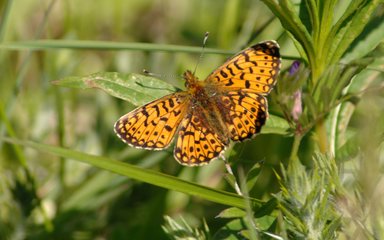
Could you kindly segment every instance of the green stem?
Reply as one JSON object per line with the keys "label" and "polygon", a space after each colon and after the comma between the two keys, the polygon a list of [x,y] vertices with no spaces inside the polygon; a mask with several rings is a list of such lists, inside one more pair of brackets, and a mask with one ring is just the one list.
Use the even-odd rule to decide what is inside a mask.
{"label": "green stem", "polygon": [[326,130],[325,124],[325,120],[324,118],[320,120],[316,125],[317,142],[318,142],[319,151],[324,154],[326,153],[328,148],[328,144]]}
{"label": "green stem", "polygon": [[295,161],[298,159],[298,153],[300,145],[303,135],[300,133],[296,133],[294,137],[294,139],[290,156],[290,162]]}
{"label": "green stem", "polygon": [[[3,105],[0,102],[0,125],[4,127],[4,134],[8,134],[8,136],[15,138],[16,138],[16,134],[14,129],[10,121],[7,116]],[[16,158],[19,162],[20,164],[23,168],[27,168],[26,158],[24,154],[22,149],[18,146],[12,145],[12,148],[15,154]],[[1,146],[3,142],[1,141]]]}

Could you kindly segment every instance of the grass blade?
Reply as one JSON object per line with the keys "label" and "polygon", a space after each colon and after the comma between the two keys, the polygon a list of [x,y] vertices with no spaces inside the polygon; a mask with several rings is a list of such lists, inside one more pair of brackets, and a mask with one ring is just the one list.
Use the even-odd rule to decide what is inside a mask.
{"label": "grass blade", "polygon": [[[24,49],[31,50],[61,49],[100,50],[130,50],[155,51],[177,52],[196,53],[201,53],[201,47],[182,46],[178,45],[164,44],[158,44],[135,42],[121,42],[103,41],[81,40],[36,40],[34,41],[24,41],[10,42],[4,43],[0,45],[0,49],[20,50]],[[204,53],[221,54],[228,54],[230,55],[234,53],[233,51],[214,49],[210,48],[206,48]]]}
{"label": "grass blade", "polygon": [[[190,182],[179,179],[173,176],[168,175],[147,169],[142,169],[133,165],[118,161],[109,158],[98,156],[88,154],[64,148],[39,143],[30,141],[24,141],[8,138],[2,138],[7,142],[33,148],[39,151],[46,152],[60,157],[73,159],[90,165],[128,177],[151,184],[168,189],[185,193],[189,195],[200,197],[210,201],[230,206],[241,208],[245,208],[245,202],[243,198],[233,193],[223,191],[203,186]],[[249,199],[254,204],[259,204],[256,199]]]}

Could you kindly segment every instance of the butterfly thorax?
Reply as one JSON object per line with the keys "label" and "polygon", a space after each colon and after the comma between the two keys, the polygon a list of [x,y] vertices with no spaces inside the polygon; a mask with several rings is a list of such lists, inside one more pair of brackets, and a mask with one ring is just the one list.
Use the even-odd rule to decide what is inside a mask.
{"label": "butterfly thorax", "polygon": [[212,94],[204,81],[200,81],[192,72],[188,71],[187,70],[184,74],[185,84],[187,91],[191,97],[192,102],[204,105],[203,107],[210,107],[205,105],[211,105],[210,101],[211,101]]}
{"label": "butterfly thorax", "polygon": [[199,80],[191,71],[187,70],[188,71],[184,72],[183,77],[185,80],[185,86],[188,90],[192,90],[192,91],[201,84]]}
{"label": "butterfly thorax", "polygon": [[227,142],[229,138],[229,134],[227,130],[226,125],[223,120],[224,119],[220,111],[217,106],[215,95],[210,91],[211,89],[207,86],[205,81],[200,81],[191,71],[186,71],[184,74],[185,81],[185,85],[191,97],[191,109],[196,108],[200,108],[206,110],[200,113],[206,119],[209,124],[211,129],[216,132],[219,137],[223,142]]}

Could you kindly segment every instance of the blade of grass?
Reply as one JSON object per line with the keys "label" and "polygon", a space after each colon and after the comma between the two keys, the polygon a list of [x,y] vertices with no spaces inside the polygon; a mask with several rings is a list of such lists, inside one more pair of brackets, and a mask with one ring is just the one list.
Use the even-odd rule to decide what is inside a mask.
{"label": "blade of grass", "polygon": [[[0,48],[4,49],[17,50],[21,50],[25,49],[34,50],[57,49],[61,49],[100,50],[129,50],[152,51],[180,52],[193,53],[201,53],[201,47],[182,46],[178,45],[164,44],[158,44],[135,42],[122,42],[102,41],[80,40],[37,40],[35,41],[21,41],[4,43],[0,45]],[[233,51],[214,49],[210,48],[206,48],[204,53],[219,54],[233,54]]]}
{"label": "blade of grass", "polygon": [[[33,50],[64,49],[93,50],[100,50],[111,51],[126,50],[151,51],[177,52],[180,53],[201,53],[201,47],[182,46],[178,45],[164,44],[159,44],[135,42],[128,43],[105,41],[77,40],[35,40],[33,41],[26,41],[8,42],[0,43],[0,49],[13,50]],[[204,53],[208,54],[233,55],[239,51],[224,50],[211,48],[205,48]],[[282,55],[282,58],[290,60],[298,60],[301,59],[294,56],[290,56]]]}
{"label": "blade of grass", "polygon": [[1,16],[0,25],[0,42],[2,42],[4,38],[5,33],[9,18],[13,2],[14,1],[8,0],[7,2],[6,0],[3,6],[3,10],[0,15]]}
{"label": "blade of grass", "polygon": [[[168,189],[185,193],[189,195],[200,197],[213,202],[244,209],[246,207],[243,198],[235,194],[203,186],[190,182],[179,179],[173,176],[168,175],[147,169],[142,169],[133,165],[132,165],[104,157],[92,155],[72,150],[54,146],[28,141],[23,141],[12,138],[3,138],[4,141],[14,144],[30,147],[39,151],[46,152],[58,156],[72,159],[106,170],[144,182]],[[252,198],[248,200],[256,205],[260,204],[260,201]]]}

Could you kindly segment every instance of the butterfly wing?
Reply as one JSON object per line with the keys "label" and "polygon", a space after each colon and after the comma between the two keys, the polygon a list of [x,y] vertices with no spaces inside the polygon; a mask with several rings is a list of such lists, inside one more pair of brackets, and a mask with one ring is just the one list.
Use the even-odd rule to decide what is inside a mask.
{"label": "butterfly wing", "polygon": [[179,92],[168,95],[156,100],[136,109],[121,117],[115,124],[114,128],[117,135],[126,143],[134,147],[156,150],[160,150],[169,146],[181,121],[185,115],[189,107],[189,100],[187,92]]}
{"label": "butterfly wing", "polygon": [[193,107],[182,121],[180,127],[174,151],[174,156],[179,163],[189,166],[195,166],[208,164],[212,160],[218,157],[225,149],[229,142],[229,138],[217,134],[210,125],[204,114],[204,109],[197,105]]}
{"label": "butterfly wing", "polygon": [[218,92],[215,96],[215,101],[227,126],[231,140],[236,141],[241,141],[252,137],[259,132],[261,128],[264,124],[268,115],[267,104],[267,100],[264,96],[268,94],[276,83],[277,76],[280,70],[280,60],[279,45],[274,41],[266,41],[257,44],[246,49],[233,57],[207,77],[207,82]]}
{"label": "butterfly wing", "polygon": [[267,104],[267,100],[263,95],[256,93],[238,90],[239,91],[230,91],[216,97],[216,103],[226,124],[231,140],[236,141],[242,141],[252,137],[261,130],[261,128],[264,124],[268,115]]}
{"label": "butterfly wing", "polygon": [[230,59],[225,63],[209,75],[207,79],[207,83],[214,86],[217,89],[228,91],[237,90],[256,92],[265,95],[271,91],[276,82],[276,79],[279,72],[281,59],[280,60],[279,45],[274,41],[265,41],[252,46],[244,50]]}

